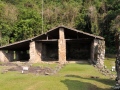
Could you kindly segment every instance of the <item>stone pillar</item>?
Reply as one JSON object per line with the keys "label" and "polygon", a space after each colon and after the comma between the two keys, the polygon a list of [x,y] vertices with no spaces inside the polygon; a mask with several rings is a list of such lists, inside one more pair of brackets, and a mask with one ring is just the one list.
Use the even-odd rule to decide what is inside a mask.
{"label": "stone pillar", "polygon": [[42,43],[38,42],[40,43],[36,43],[36,60],[37,62],[41,62],[42,60]]}
{"label": "stone pillar", "polygon": [[62,65],[63,64],[66,62],[66,42],[64,34],[64,28],[60,28],[59,30],[59,34],[58,47],[58,51],[59,57],[58,55],[59,59],[59,61]]}
{"label": "stone pillar", "polygon": [[8,62],[13,60],[14,54],[13,56],[13,51],[9,51],[7,52],[3,50],[0,50],[0,62]]}
{"label": "stone pillar", "polygon": [[97,50],[98,41],[99,40],[95,39],[91,42],[91,54],[90,52],[91,56],[90,54],[91,58],[91,61],[94,63],[96,63],[97,59],[96,57],[97,55],[96,49]]}
{"label": "stone pillar", "polygon": [[4,50],[0,50],[0,62],[9,62],[8,57],[7,59],[6,54]]}
{"label": "stone pillar", "polygon": [[92,43],[91,44],[91,59],[94,64],[96,64],[101,67],[104,66],[104,62],[105,52],[105,41],[104,40],[94,39]]}
{"label": "stone pillar", "polygon": [[98,43],[97,56],[97,64],[101,66],[104,66],[104,62],[105,54],[105,41],[103,40],[99,40]]}
{"label": "stone pillar", "polygon": [[30,43],[30,48],[29,52],[30,56],[29,62],[34,63],[41,62],[42,58],[42,43],[35,43],[34,41]]}

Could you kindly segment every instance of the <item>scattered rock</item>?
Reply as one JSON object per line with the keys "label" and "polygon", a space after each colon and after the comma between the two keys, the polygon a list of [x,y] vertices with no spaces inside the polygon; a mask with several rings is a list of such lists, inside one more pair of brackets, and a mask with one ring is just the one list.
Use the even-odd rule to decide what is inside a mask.
{"label": "scattered rock", "polygon": [[99,72],[106,76],[109,76],[111,78],[115,78],[117,76],[113,74],[112,73],[109,69],[108,69],[105,67],[100,67],[96,65],[94,67],[98,69]]}

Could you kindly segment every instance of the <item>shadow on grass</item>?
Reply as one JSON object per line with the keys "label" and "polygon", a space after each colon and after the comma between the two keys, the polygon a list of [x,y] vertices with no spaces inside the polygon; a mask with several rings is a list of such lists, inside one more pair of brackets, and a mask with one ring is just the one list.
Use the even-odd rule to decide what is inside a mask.
{"label": "shadow on grass", "polygon": [[68,79],[60,81],[65,84],[67,86],[68,90],[113,90],[111,89],[103,89],[98,87],[94,85],[89,83],[83,82],[76,80],[71,80]]}
{"label": "shadow on grass", "polygon": [[63,83],[67,86],[68,90],[112,90],[112,88],[107,88],[105,89],[98,87],[97,86],[90,83],[83,82],[76,80],[71,80],[68,79],[60,81]]}
{"label": "shadow on grass", "polygon": [[99,78],[94,78],[90,77],[86,78],[76,75],[67,75],[64,77],[71,77],[72,79],[72,77],[84,79],[97,81],[98,82],[108,85],[113,86],[113,85],[115,82],[115,80],[111,79],[102,79],[98,77]]}
{"label": "shadow on grass", "polygon": [[[90,83],[78,81],[79,80],[71,80],[67,79],[60,82],[64,83],[68,88],[68,90],[112,90],[112,88],[108,88],[104,89],[96,86]],[[72,77],[77,78],[84,79],[96,81],[107,85],[112,86],[110,87],[115,86],[113,84],[115,83],[114,80],[108,79],[92,78],[91,77],[87,78],[84,78],[77,75],[67,75],[64,77],[69,77],[74,78]]]}

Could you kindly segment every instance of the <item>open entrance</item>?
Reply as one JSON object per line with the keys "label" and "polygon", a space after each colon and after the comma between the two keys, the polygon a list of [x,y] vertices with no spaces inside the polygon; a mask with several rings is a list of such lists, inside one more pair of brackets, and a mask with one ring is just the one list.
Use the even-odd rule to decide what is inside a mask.
{"label": "open entrance", "polygon": [[23,61],[21,62],[26,61],[28,61],[30,57],[29,56],[29,48],[30,40],[24,40],[22,41],[16,42],[12,44],[7,45],[2,47],[1,48],[0,50],[2,51],[4,56],[7,60],[11,62],[18,61]]}
{"label": "open entrance", "polygon": [[20,51],[7,50],[3,50],[3,52],[2,52],[7,60],[9,60],[9,62],[19,61],[24,62],[29,60],[29,54],[28,50]]}
{"label": "open entrance", "polygon": [[66,41],[66,51],[67,61],[83,61],[83,60],[87,61],[90,57],[90,43],[88,42],[84,42],[84,43],[80,41],[76,40],[72,40],[70,41]]}
{"label": "open entrance", "polygon": [[58,61],[58,42],[57,41],[53,41],[51,42],[46,42],[42,44],[42,50],[43,48],[42,53],[42,57],[43,55],[42,60],[45,61]]}
{"label": "open entrance", "polygon": [[29,50],[25,50],[23,51],[14,51],[14,61],[19,61],[24,62],[29,61],[30,56],[29,55]]}

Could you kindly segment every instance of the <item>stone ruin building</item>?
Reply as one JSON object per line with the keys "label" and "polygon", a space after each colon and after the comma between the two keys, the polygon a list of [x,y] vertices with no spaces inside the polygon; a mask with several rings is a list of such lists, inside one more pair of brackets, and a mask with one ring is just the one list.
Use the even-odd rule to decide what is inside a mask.
{"label": "stone ruin building", "polygon": [[104,64],[105,48],[105,42],[103,37],[98,36],[91,34],[78,30],[71,28],[69,28],[64,26],[60,26],[53,29],[52,29],[45,33],[40,35],[33,38],[17,42],[4,46],[0,47],[0,62],[4,62],[21,61],[27,61],[33,63],[48,61],[55,61],[61,63],[65,63],[69,61],[76,61],[76,62],[84,60],[86,61],[90,61],[96,64],[102,65]]}

